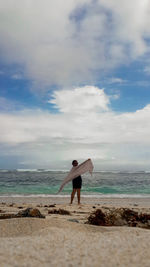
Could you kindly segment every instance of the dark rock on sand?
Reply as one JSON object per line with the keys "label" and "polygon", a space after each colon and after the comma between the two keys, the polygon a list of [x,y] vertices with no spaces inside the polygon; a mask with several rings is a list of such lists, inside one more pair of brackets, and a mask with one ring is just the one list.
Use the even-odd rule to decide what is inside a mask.
{"label": "dark rock on sand", "polygon": [[18,212],[17,217],[34,217],[41,218],[45,218],[45,216],[41,214],[41,213],[38,209],[34,208],[28,208],[22,211]]}
{"label": "dark rock on sand", "polygon": [[53,204],[49,205],[44,205],[44,207],[55,207],[56,205],[57,204]]}
{"label": "dark rock on sand", "polygon": [[68,219],[68,221],[79,223],[80,222],[76,219]]}
{"label": "dark rock on sand", "polygon": [[135,211],[127,208],[122,208],[118,209],[115,209],[104,212],[100,209],[98,209],[91,214],[88,218],[88,220],[86,223],[95,225],[108,226],[125,226],[123,225],[134,227],[140,227],[150,229],[150,214],[143,213],[137,214],[139,213]]}
{"label": "dark rock on sand", "polygon": [[68,211],[63,209],[57,209],[59,210],[55,209],[52,209],[54,210],[50,210],[49,209],[48,214],[55,214],[66,215],[70,215],[72,214]]}
{"label": "dark rock on sand", "polygon": [[95,225],[99,225],[104,226],[106,225],[106,217],[102,210],[101,209],[97,209],[96,211],[91,214],[88,218],[88,222],[87,223]]}
{"label": "dark rock on sand", "polygon": [[16,214],[2,214],[1,216],[0,214],[0,219],[7,219],[16,218],[17,217]]}
{"label": "dark rock on sand", "polygon": [[14,205],[14,203],[12,203],[8,205],[10,206],[8,207],[13,207]]}
{"label": "dark rock on sand", "polygon": [[9,219],[13,218],[28,217],[34,217],[41,218],[45,218],[45,216],[41,214],[39,210],[38,209],[28,208],[24,210],[19,212],[16,214],[4,214],[0,215],[0,219]]}

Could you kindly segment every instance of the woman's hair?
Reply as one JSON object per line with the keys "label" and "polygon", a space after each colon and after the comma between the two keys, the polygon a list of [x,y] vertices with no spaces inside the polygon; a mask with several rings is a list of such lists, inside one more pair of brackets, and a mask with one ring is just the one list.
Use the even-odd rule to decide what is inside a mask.
{"label": "woman's hair", "polygon": [[77,161],[78,160],[73,160],[72,163],[73,166]]}

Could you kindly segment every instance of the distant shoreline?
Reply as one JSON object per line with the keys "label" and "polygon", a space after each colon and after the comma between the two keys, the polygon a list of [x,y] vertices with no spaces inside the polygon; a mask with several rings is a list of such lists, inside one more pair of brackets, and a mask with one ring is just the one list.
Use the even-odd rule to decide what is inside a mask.
{"label": "distant shoreline", "polygon": [[[0,172],[54,172],[58,173],[56,172],[68,173],[69,171],[69,169],[65,170],[59,170],[43,169],[35,169],[37,168],[29,169],[6,169],[0,168]],[[138,173],[150,173],[150,170],[132,170],[134,171],[130,170],[94,170],[93,173],[112,173],[116,174],[123,173],[127,173],[131,174]]]}
{"label": "distant shoreline", "polygon": [[[150,199],[150,194],[84,194],[84,192],[82,192],[82,198],[89,199],[95,198],[93,199]],[[5,198],[70,198],[70,194],[35,194],[2,194],[1,196],[0,194],[0,199]]]}

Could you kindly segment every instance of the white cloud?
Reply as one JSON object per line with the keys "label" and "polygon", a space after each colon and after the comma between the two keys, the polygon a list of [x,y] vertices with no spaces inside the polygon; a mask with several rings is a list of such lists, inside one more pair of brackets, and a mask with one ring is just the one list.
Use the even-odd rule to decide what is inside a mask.
{"label": "white cloud", "polygon": [[144,69],[144,72],[148,75],[150,75],[150,66],[146,66]]}
{"label": "white cloud", "polygon": [[88,0],[66,0],[44,1],[36,0],[36,5],[34,0],[23,0],[19,2],[16,0],[0,0],[1,7],[0,12],[0,43],[2,58],[1,60],[6,64],[18,64],[28,78],[33,80],[35,87],[43,88],[54,85],[79,85],[86,82],[92,83],[98,77],[110,69],[131,61],[147,53],[150,47],[146,41],[150,36],[150,15],[149,0],[131,0],[133,1],[107,0],[96,1]]}
{"label": "white cloud", "polygon": [[11,74],[11,78],[15,80],[19,80],[22,79],[22,75],[20,73],[16,73],[12,75]]}
{"label": "white cloud", "polygon": [[[71,94],[66,90],[54,93],[55,101],[59,106],[61,113],[53,114],[47,111],[35,110],[23,110],[12,114],[8,113],[4,113],[0,115],[0,122],[1,128],[0,133],[1,155],[12,156],[16,155],[20,158],[20,162],[28,162],[32,163],[32,167],[51,167],[49,166],[62,168],[65,161],[65,165],[74,158],[81,160],[90,157],[94,159],[95,164],[100,164],[101,168],[104,166],[109,169],[115,166],[127,166],[131,164],[139,168],[141,166],[149,167],[150,149],[150,140],[149,136],[150,130],[150,124],[149,120],[150,114],[150,105],[144,106],[146,107],[135,112],[118,114],[107,108],[107,101],[109,98],[103,90],[93,87],[94,97],[92,94],[90,106],[84,101],[85,95],[90,87],[76,88]],[[74,101],[77,100],[79,95],[81,101],[77,107],[82,112],[78,113],[75,112]],[[100,111],[97,110],[97,103],[101,103],[104,101],[105,106],[100,106]],[[95,101],[95,93],[98,98],[102,98],[102,102],[98,100]],[[66,100],[66,108],[64,98],[69,98],[68,103]],[[83,111],[81,103],[87,112]]]}
{"label": "white cloud", "polygon": [[128,51],[129,53],[131,52],[130,56],[134,58],[135,57],[142,55],[147,51],[147,45],[144,38],[148,37],[150,34],[150,29],[148,25],[150,24],[150,9],[149,0],[140,1],[140,0],[125,1],[120,3],[120,0],[103,0],[99,0],[100,3],[102,3],[109,9],[113,16],[113,21],[115,24],[115,38],[122,43],[127,44],[130,46]]}
{"label": "white cloud", "polygon": [[15,107],[15,103],[10,100],[8,100],[8,99],[4,97],[0,97],[0,111],[9,111],[14,109]]}
{"label": "white cloud", "polygon": [[112,84],[117,83],[115,84],[119,83],[117,84],[123,84],[127,82],[127,81],[121,78],[115,77],[111,77],[113,78],[109,79],[108,83]]}
{"label": "white cloud", "polygon": [[83,114],[88,112],[99,111],[104,111],[108,110],[109,98],[104,92],[104,90],[93,86],[86,86],[84,87],[78,87],[71,90],[67,90],[55,91],[53,95],[53,99],[48,101],[48,102],[56,105],[56,106],[61,112],[73,114],[71,113],[79,113]]}
{"label": "white cloud", "polygon": [[7,112],[11,112],[17,110],[22,110],[23,108],[23,107],[19,102],[15,100],[7,99],[6,97],[0,96],[0,112],[4,112],[3,113],[7,111]]}

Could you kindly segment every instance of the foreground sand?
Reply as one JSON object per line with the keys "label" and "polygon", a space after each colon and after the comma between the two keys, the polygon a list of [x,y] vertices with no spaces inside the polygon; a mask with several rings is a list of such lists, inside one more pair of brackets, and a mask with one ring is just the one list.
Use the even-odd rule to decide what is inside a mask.
{"label": "foreground sand", "polygon": [[[0,220],[0,266],[13,266],[17,267],[26,266],[100,266],[140,266],[150,267],[150,230],[138,228],[120,227],[105,227],[88,225],[84,223],[91,212],[98,208],[106,209],[109,207],[128,207],[138,211],[146,212],[150,213],[150,199],[102,199],[82,198],[82,205],[78,206],[75,202],[71,207],[69,204],[69,198],[0,198],[0,207],[1,213],[5,212],[10,213],[15,213],[23,208],[30,207],[37,207],[46,217],[46,219],[32,218],[24,218]],[[49,210],[54,209],[46,206],[56,203],[55,209],[62,208],[71,212],[71,215],[66,215],[48,214]]]}

